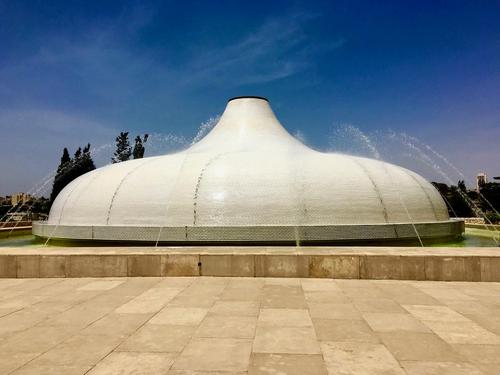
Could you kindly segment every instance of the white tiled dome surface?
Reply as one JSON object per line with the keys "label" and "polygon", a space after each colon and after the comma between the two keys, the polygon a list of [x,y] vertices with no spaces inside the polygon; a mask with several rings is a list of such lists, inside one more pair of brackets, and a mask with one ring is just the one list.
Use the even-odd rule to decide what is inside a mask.
{"label": "white tiled dome surface", "polygon": [[315,151],[302,144],[288,133],[277,120],[266,99],[240,98],[229,101],[225,111],[218,124],[205,138],[185,151],[176,154],[140,159],[106,166],[86,174],[75,180],[60,193],[53,205],[49,217],[48,224],[61,226],[188,227],[215,227],[308,226],[405,223],[427,223],[449,221],[447,209],[437,190],[422,177],[404,168],[372,159]]}
{"label": "white tiled dome surface", "polygon": [[100,168],[75,180],[60,193],[50,211],[49,224],[188,226],[208,226],[361,224],[441,221],[448,219],[446,206],[436,189],[422,177],[406,169],[371,159],[319,152],[309,149],[287,133],[275,117],[267,101],[253,98],[231,100],[217,126],[199,143],[180,153],[125,162]]}

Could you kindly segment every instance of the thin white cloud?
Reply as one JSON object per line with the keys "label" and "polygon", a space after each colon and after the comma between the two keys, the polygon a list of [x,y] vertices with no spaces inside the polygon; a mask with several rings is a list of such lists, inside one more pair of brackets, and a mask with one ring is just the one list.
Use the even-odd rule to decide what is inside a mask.
{"label": "thin white cloud", "polygon": [[[44,99],[48,87],[78,91],[74,96],[83,95],[88,102],[89,107],[98,105],[112,108],[137,103],[135,99],[139,93],[149,105],[179,95],[179,91],[189,91],[210,86],[228,88],[242,85],[266,83],[292,76],[313,67],[320,52],[342,47],[343,39],[320,43],[311,40],[305,30],[308,23],[314,20],[316,16],[305,14],[291,14],[265,21],[230,45],[221,45],[206,51],[201,47],[185,46],[193,52],[183,63],[174,67],[156,58],[146,50],[136,51],[130,44],[140,30],[151,22],[152,14],[150,10],[139,8],[140,10],[124,12],[112,23],[94,26],[78,37],[70,39],[65,36],[51,35],[46,37],[36,53],[14,64],[0,67],[0,97],[6,104],[14,95],[22,99],[17,101],[31,108]],[[122,29],[127,30],[125,35],[119,34]]]}
{"label": "thin white cloud", "polygon": [[199,84],[228,84],[235,86],[249,84],[265,83],[291,76],[311,67],[317,54],[323,50],[337,48],[343,44],[343,40],[339,39],[333,43],[312,45],[305,31],[305,25],[316,17],[311,15],[301,14],[292,14],[283,17],[269,20],[261,24],[254,30],[232,44],[215,48],[205,52],[196,50],[188,69],[187,82],[194,85]]}

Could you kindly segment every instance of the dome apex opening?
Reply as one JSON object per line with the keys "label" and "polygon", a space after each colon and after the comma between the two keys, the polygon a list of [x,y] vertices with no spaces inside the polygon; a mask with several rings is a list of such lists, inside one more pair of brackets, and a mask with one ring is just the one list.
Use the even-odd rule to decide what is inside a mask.
{"label": "dome apex opening", "polygon": [[235,96],[237,97],[233,97],[229,99],[228,98],[228,103],[234,100],[243,99],[256,99],[263,100],[267,102],[269,102],[269,100],[267,98],[259,96]]}
{"label": "dome apex opening", "polygon": [[[231,152],[238,150],[277,149],[288,149],[291,147],[302,146],[282,125],[276,117],[271,107],[269,100],[263,97],[257,96],[239,96],[229,100],[224,111],[215,127],[198,143],[192,146],[190,151],[213,150],[231,150]],[[227,140],[231,140],[230,144]]]}

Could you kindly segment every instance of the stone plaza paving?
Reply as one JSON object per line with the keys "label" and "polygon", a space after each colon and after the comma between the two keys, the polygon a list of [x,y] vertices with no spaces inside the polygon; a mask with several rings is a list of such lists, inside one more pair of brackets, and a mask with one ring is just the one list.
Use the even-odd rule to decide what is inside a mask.
{"label": "stone plaza paving", "polygon": [[500,374],[500,283],[313,279],[192,277],[148,278],[0,279],[0,374],[212,374],[440,374]]}

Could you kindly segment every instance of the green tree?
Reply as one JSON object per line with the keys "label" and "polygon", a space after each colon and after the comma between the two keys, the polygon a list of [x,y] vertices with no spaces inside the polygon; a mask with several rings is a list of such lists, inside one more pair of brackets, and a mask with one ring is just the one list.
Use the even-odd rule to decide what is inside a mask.
{"label": "green tree", "polygon": [[96,168],[91,156],[90,151],[90,144],[87,144],[83,149],[79,147],[75,153],[72,163],[72,168],[70,174],[69,180],[71,181],[92,170]]}
{"label": "green tree", "polygon": [[119,136],[116,139],[116,149],[114,155],[112,159],[112,163],[117,163],[129,160],[132,153],[131,147],[129,143],[128,132],[121,132]]}
{"label": "green tree", "polygon": [[72,161],[69,155],[68,149],[64,148],[63,152],[54,180],[52,190],[50,197],[50,205],[54,201],[56,197],[59,193],[67,184],[68,172],[69,172]]}
{"label": "green tree", "polygon": [[462,192],[466,193],[467,191],[467,190],[464,180],[459,180],[457,186]]}
{"label": "green tree", "polygon": [[454,212],[456,213],[457,217],[471,217],[475,216],[470,204],[467,199],[465,194],[459,187],[455,186],[451,186],[450,191],[449,203],[453,208]]}
{"label": "green tree", "polygon": [[463,182],[464,181],[459,181],[457,186],[449,186],[443,183],[432,182],[443,198],[448,209],[448,212],[451,218],[455,216],[459,217],[468,217],[475,216],[473,211],[469,203],[470,199],[467,195],[467,191]]}
{"label": "green tree", "polygon": [[82,157],[81,162],[81,168],[82,174],[93,170],[96,169],[95,163],[94,162],[91,156],[90,149],[90,143],[88,143],[83,149]]}
{"label": "green tree", "polygon": [[80,146],[75,153],[73,159],[70,158],[67,148],[64,148],[63,155],[54,180],[52,192],[50,198],[50,206],[57,196],[63,189],[67,185],[76,178],[96,168],[90,153],[90,143],[82,149]]}
{"label": "green tree", "polygon": [[82,150],[80,146],[75,152],[73,161],[79,160],[82,154]]}
{"label": "green tree", "polygon": [[480,186],[480,192],[482,196],[480,198],[480,204],[483,211],[487,212],[491,212],[500,211],[500,183],[493,182],[489,182],[484,184]]}
{"label": "green tree", "polygon": [[61,156],[61,161],[59,166],[58,171],[64,168],[71,160],[69,153],[67,148],[64,148],[62,158]]}
{"label": "green tree", "polygon": [[132,154],[134,159],[139,159],[144,157],[145,150],[144,143],[146,143],[148,138],[148,134],[145,134],[143,139],[139,136],[138,135],[135,139],[135,143]]}
{"label": "green tree", "polygon": [[80,175],[80,169],[79,171],[82,161],[82,150],[80,146],[75,152],[74,156],[72,160],[70,169],[68,172],[68,183],[70,182]]}
{"label": "green tree", "polygon": [[32,206],[31,211],[36,214],[48,214],[50,209],[50,200],[44,197],[40,197],[35,200]]}

